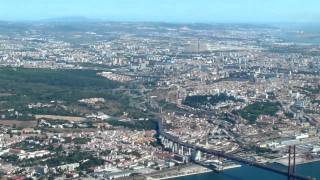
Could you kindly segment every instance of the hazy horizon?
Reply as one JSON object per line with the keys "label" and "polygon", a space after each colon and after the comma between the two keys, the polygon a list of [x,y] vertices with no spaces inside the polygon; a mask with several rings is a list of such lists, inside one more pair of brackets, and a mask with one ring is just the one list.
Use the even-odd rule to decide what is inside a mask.
{"label": "hazy horizon", "polygon": [[10,1],[2,2],[2,6],[0,6],[0,20],[5,21],[35,21],[60,18],[69,17],[83,17],[93,19],[112,21],[134,21],[183,23],[187,22],[196,23],[320,23],[320,2],[316,0],[303,1],[299,0],[271,0],[267,1],[263,0],[227,0],[223,1],[211,0],[146,0],[110,0],[106,1],[100,0],[93,0],[89,1],[83,0],[30,0],[27,2],[20,0],[12,0]]}

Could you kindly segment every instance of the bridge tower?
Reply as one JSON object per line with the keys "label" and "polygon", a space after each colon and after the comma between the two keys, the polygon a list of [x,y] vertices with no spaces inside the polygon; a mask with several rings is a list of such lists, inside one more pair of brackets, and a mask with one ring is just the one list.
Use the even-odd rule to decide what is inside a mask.
{"label": "bridge tower", "polygon": [[201,161],[201,151],[197,150],[194,150],[192,153],[191,157],[193,161]]}
{"label": "bridge tower", "polygon": [[182,155],[184,155],[184,147],[182,146],[180,146],[179,150],[179,154]]}
{"label": "bridge tower", "polygon": [[[290,176],[293,174],[295,174],[296,158],[296,147],[295,144],[292,148],[292,146],[289,146],[289,149],[288,154],[289,152],[288,159],[288,173],[287,171],[288,175],[287,173],[288,177],[288,180],[296,180],[292,177]],[[292,156],[293,156],[293,160],[291,161]]]}
{"label": "bridge tower", "polygon": [[191,156],[192,156],[192,149],[190,148],[188,148],[188,155]]}
{"label": "bridge tower", "polygon": [[171,148],[173,153],[175,153],[179,152],[178,145],[177,143],[173,143],[172,148]]}

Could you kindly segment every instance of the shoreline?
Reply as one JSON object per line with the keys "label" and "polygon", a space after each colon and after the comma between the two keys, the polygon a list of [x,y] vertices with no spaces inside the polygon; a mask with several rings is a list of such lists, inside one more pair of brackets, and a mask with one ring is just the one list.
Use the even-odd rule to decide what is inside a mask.
{"label": "shoreline", "polygon": [[197,172],[192,173],[188,174],[184,174],[173,176],[168,177],[164,178],[160,178],[160,180],[171,179],[179,177],[183,177],[195,175],[198,175],[211,172],[215,172],[213,171],[208,169],[207,171]]}
{"label": "shoreline", "polygon": [[[213,170],[203,166],[196,164],[190,164],[180,167],[176,167],[169,169],[165,170],[161,172],[156,173],[147,175],[147,177],[154,179],[162,179],[160,180],[169,179],[174,179],[174,178],[190,176],[213,172],[214,173],[220,173]],[[228,170],[241,167],[241,165],[233,165],[235,166],[226,167],[225,171],[226,170]]]}
{"label": "shoreline", "polygon": [[303,162],[296,163],[296,165],[300,165],[312,163],[316,162],[320,162],[320,158],[318,158],[311,160],[307,160]]}
{"label": "shoreline", "polygon": [[[314,160],[299,164],[300,165],[308,167],[313,167],[313,170],[315,170],[313,166],[315,166],[311,163],[315,163],[316,164],[315,168],[316,166],[316,170],[318,170],[317,168],[319,167],[320,163],[320,159],[314,159]],[[311,177],[317,177],[320,175],[318,174],[314,174],[313,172],[312,176],[308,173],[311,173],[307,171],[304,171],[304,173],[300,172],[301,173],[303,173],[300,175],[305,175],[309,174]],[[195,178],[193,176],[197,174],[191,174],[193,175],[189,174],[191,175],[186,175],[186,177],[189,176],[191,176],[186,179],[191,179]],[[215,177],[216,177],[213,173],[212,176],[210,175],[205,177]],[[169,180],[176,178],[180,178],[178,177],[171,177],[173,178],[168,178],[166,179],[171,179]],[[199,175],[200,180],[202,176],[200,175],[205,173],[199,173],[200,177]],[[247,169],[243,172],[245,172],[249,169]],[[233,173],[231,172],[230,172],[231,174]],[[304,174],[305,172],[307,174]],[[184,176],[179,176],[182,177]],[[163,179],[165,179],[164,177]]]}
{"label": "shoreline", "polygon": [[[316,162],[320,162],[320,158],[316,158],[314,159],[308,160],[301,158],[298,157],[296,160],[296,165],[300,165],[312,163]],[[279,164],[285,166],[289,165],[288,164],[288,159],[286,158],[280,158],[282,159],[273,160],[275,161],[270,161],[270,163],[274,163]]]}
{"label": "shoreline", "polygon": [[[202,166],[195,164],[184,165],[179,171],[177,167],[170,169],[151,175],[147,176],[148,177],[152,179],[158,179],[163,180],[168,179],[170,180],[175,178],[191,176],[195,175],[199,175],[207,173],[214,172],[214,173],[216,172],[212,170]],[[311,160],[298,162],[296,165],[303,165],[313,163],[320,163],[320,158],[319,158]],[[279,160],[275,160],[275,161],[269,163],[273,163],[285,166],[287,166],[279,162]],[[237,167],[225,169],[226,171],[231,170],[235,168],[241,168],[241,166],[239,167]]]}
{"label": "shoreline", "polygon": [[182,167],[174,167],[170,169],[163,170],[163,171],[152,174],[145,176],[154,179],[163,179],[161,180],[167,179],[171,179],[179,177],[190,176],[198,174],[208,173],[209,172],[213,172],[213,170],[201,166],[196,164],[189,164]]}

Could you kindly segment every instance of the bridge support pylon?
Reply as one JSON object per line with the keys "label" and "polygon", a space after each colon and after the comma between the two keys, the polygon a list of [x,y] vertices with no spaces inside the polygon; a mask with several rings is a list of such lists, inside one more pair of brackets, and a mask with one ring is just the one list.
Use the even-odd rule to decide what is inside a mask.
{"label": "bridge support pylon", "polygon": [[195,161],[201,161],[201,151],[197,150],[193,151],[193,152],[191,156],[192,160]]}

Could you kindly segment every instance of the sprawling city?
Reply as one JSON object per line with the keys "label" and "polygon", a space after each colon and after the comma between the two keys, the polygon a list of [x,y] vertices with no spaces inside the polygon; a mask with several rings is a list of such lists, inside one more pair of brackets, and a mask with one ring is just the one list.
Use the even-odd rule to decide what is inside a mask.
{"label": "sprawling city", "polygon": [[67,20],[55,19],[46,21],[28,22],[0,21],[0,179],[22,180],[27,179],[190,179],[256,179],[264,176],[268,179],[315,179],[320,177],[320,32],[308,29],[290,28],[274,25],[230,23],[181,23],[135,22],[92,20],[75,17]]}

